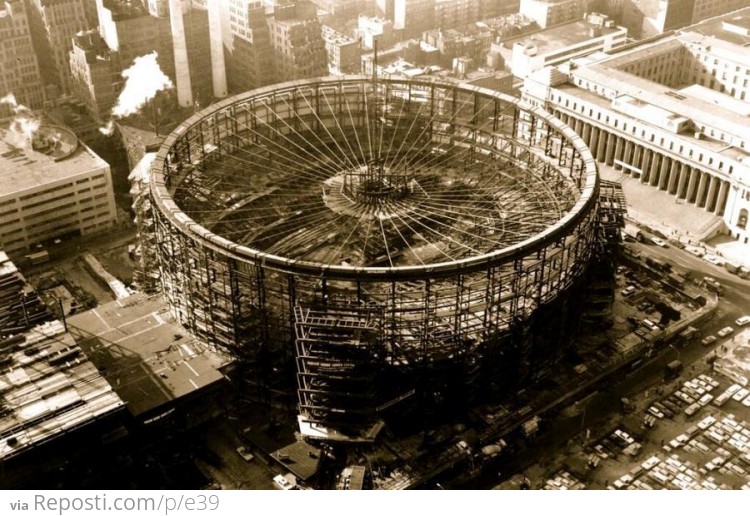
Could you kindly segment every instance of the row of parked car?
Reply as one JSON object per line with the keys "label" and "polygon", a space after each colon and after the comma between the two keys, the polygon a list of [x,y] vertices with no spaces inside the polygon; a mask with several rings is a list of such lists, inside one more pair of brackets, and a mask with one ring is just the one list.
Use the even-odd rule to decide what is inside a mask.
{"label": "row of parked car", "polygon": [[[718,331],[716,335],[709,335],[703,338],[701,342],[703,346],[708,346],[716,342],[720,338],[724,338],[730,335],[734,332],[734,328],[730,326],[727,326]],[[735,320],[735,326],[742,327],[750,324],[750,315],[745,315]]]}

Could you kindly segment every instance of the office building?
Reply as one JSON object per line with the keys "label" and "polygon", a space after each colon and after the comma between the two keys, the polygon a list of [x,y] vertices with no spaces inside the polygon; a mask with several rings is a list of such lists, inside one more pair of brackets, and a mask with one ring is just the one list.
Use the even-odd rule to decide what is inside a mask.
{"label": "office building", "polygon": [[545,68],[525,81],[523,94],[527,101],[544,107],[575,129],[589,147],[597,160],[664,192],[665,202],[683,202],[697,206],[722,217],[725,233],[745,244],[750,243],[750,232],[747,226],[750,206],[750,18],[750,8],[678,31],[672,35],[606,55],[600,54],[576,61],[574,66]]}
{"label": "office building", "polygon": [[521,0],[519,8],[520,13],[533,19],[538,23],[541,28],[545,29],[553,26],[578,20],[583,16],[583,0]]}
{"label": "office building", "polygon": [[40,63],[40,68],[44,82],[46,86],[54,86],[59,94],[67,94],[71,92],[71,74],[69,64],[69,54],[72,48],[72,39],[78,32],[91,28],[90,21],[86,16],[85,0],[28,0],[30,23],[35,50]]}
{"label": "office building", "polygon": [[361,42],[363,48],[368,49],[373,49],[377,41],[378,49],[383,49],[388,48],[397,42],[398,38],[394,30],[393,21],[385,18],[360,15],[358,18],[357,35]]}
{"label": "office building", "polygon": [[276,73],[276,79],[280,82],[297,79],[318,77],[327,75],[327,53],[323,38],[321,25],[317,17],[317,13],[314,5],[307,1],[287,2],[282,5],[277,4],[272,15],[268,19],[269,29],[274,58]]}
{"label": "office building", "polygon": [[480,8],[480,0],[436,0],[434,19],[435,27],[445,29],[465,26],[478,20],[483,17]]}
{"label": "office building", "polygon": [[73,235],[87,235],[107,230],[113,226],[117,218],[110,167],[107,163],[79,141],[72,131],[60,126],[42,125],[31,136],[20,132],[17,121],[13,120],[0,125],[0,223],[0,245],[10,256],[18,256],[32,249],[34,245],[48,243],[57,238]]}
{"label": "office building", "polygon": [[322,33],[327,53],[329,72],[333,74],[359,73],[361,66],[360,62],[361,50],[359,41],[340,33],[331,27],[324,25],[322,27]]}
{"label": "office building", "polygon": [[271,45],[269,28],[266,22],[266,15],[263,2],[255,0],[228,0],[222,3],[221,29],[224,46],[227,82],[229,91],[237,93],[257,88],[275,82],[275,72],[273,51]]}
{"label": "office building", "polygon": [[747,0],[694,0],[694,6],[692,19],[692,23],[698,23],[712,17],[719,16],[748,6]]}
{"label": "office building", "polygon": [[[33,45],[28,14],[24,2],[20,0],[7,0],[0,4],[0,98],[12,93],[18,102],[32,109],[41,108],[45,99],[45,93],[39,65]],[[0,117],[11,113],[11,107],[0,103]]]}
{"label": "office building", "polygon": [[395,0],[394,9],[394,27],[403,31],[403,38],[409,38],[418,37],[425,31],[435,28],[435,4],[436,0]]}

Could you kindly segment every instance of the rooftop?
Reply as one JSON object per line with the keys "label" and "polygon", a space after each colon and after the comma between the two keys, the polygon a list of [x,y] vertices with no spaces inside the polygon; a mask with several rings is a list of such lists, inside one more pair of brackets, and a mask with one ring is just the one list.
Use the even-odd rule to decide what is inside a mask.
{"label": "rooftop", "polygon": [[721,16],[715,17],[684,29],[683,32],[693,32],[728,42],[736,45],[745,46],[750,45],[750,7]]}
{"label": "rooftop", "polygon": [[164,300],[160,296],[148,297],[142,294],[136,294],[124,299],[115,301],[69,318],[68,323],[72,335],[126,403],[130,412],[136,417],[166,406],[171,402],[221,381],[224,377],[220,369],[228,363],[227,357],[219,354],[188,334],[183,327],[173,320]]}
{"label": "rooftop", "polygon": [[[605,27],[597,26],[586,21],[582,20],[556,26],[552,28],[529,34],[516,38],[507,39],[502,44],[507,48],[512,48],[514,44],[519,43],[525,45],[535,45],[538,49],[538,54],[544,54],[550,52],[557,51],[570,46],[575,45],[596,37],[605,36],[625,29],[616,26],[610,27]],[[592,29],[596,31],[596,36],[591,35]]]}
{"label": "rooftop", "polygon": [[304,441],[298,441],[275,451],[270,455],[287,469],[303,481],[308,479],[316,473],[319,467],[321,459],[319,450],[311,445]]}
{"label": "rooftop", "polygon": [[54,320],[51,314],[5,254],[0,252],[0,296],[2,303],[0,322],[0,413],[0,463],[35,446],[113,413],[124,404],[84,354],[60,321]]}
{"label": "rooftop", "polygon": [[[696,99],[688,101],[682,101],[665,94],[654,94],[644,95],[642,90],[622,88],[623,92],[630,91],[629,95],[643,100],[648,98],[653,106],[659,106],[667,111],[680,114],[692,120],[699,119],[701,114],[706,114],[700,108],[701,101]],[[612,109],[610,100],[595,93],[571,84],[566,84],[558,87],[562,91],[575,96],[583,100],[608,109]],[[712,139],[706,135],[702,135],[700,142],[701,146],[736,160],[742,160],[749,155],[737,148]],[[690,132],[677,134],[688,143],[695,143],[694,132]],[[625,79],[614,77],[610,79],[620,85],[626,86]],[[707,112],[707,116],[715,117],[709,108]],[[668,91],[674,91],[667,88],[662,88]],[[717,107],[717,111],[725,111]],[[617,72],[615,69],[609,72]],[[606,73],[602,71],[598,73]]]}
{"label": "rooftop", "polygon": [[0,390],[3,394],[3,402],[0,414],[0,460],[7,459],[41,443],[99,419],[119,409],[123,403],[108,383],[81,351],[71,336],[59,321],[53,321],[31,329],[13,343],[7,338],[0,349],[4,361],[9,362],[0,378]]}
{"label": "rooftop", "polygon": [[69,178],[88,171],[109,166],[105,161],[84,145],[79,143],[74,133],[68,129],[60,126],[42,125],[36,133],[41,138],[32,145],[13,125],[11,119],[0,123],[0,179],[3,183],[1,195],[12,194]]}
{"label": "rooftop", "polygon": [[[659,106],[674,113],[678,113],[696,122],[702,123],[715,128],[722,128],[723,131],[741,138],[746,138],[750,124],[750,118],[730,109],[721,104],[694,97],[689,99],[674,89],[644,78],[610,67],[609,60],[574,69],[572,75],[616,91],[618,95],[626,94],[655,106]],[[602,99],[605,103],[609,103],[608,99]]]}

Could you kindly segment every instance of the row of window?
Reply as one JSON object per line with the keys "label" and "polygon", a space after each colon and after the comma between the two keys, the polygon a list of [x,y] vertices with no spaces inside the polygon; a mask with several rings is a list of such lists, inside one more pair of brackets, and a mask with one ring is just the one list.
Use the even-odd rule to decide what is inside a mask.
{"label": "row of window", "polygon": [[[572,110],[577,111],[591,118],[609,125],[624,132],[628,132],[629,123],[623,120],[621,115],[613,113],[612,117],[603,110],[599,110],[595,113],[591,106],[586,110],[586,104],[582,102],[579,107],[579,103],[561,95],[562,94],[553,94],[551,100],[570,109],[572,103]],[[705,160],[707,165],[714,165],[714,157],[708,155],[704,155],[702,148],[698,148],[677,143],[671,139],[667,140],[663,137],[660,137],[659,144],[662,148],[667,148],[668,143],[668,150],[684,155],[686,150],[688,158],[696,158],[701,164]],[[656,143],[657,134],[649,128],[648,132],[639,124],[634,122],[630,122],[630,128],[629,132],[634,136],[638,137],[637,130],[641,126],[640,134],[640,138],[651,143]],[[723,170],[725,161],[719,159],[718,164],[718,170]],[[729,175],[733,172],[733,165],[730,164],[728,168]],[[718,139],[724,138],[723,132]],[[713,131],[710,135],[714,136]]]}

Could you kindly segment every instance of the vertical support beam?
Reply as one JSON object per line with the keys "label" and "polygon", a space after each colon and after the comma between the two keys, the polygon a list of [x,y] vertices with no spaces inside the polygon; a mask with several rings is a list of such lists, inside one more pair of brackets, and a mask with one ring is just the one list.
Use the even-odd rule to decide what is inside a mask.
{"label": "vertical support beam", "polygon": [[700,171],[694,168],[690,168],[690,175],[688,184],[686,200],[691,203],[694,203],[696,197],[698,180],[700,176]]}
{"label": "vertical support beam", "polygon": [[590,124],[584,123],[582,125],[582,131],[581,135],[583,140],[586,145],[590,147],[590,141],[591,137],[592,127]]}
{"label": "vertical support beam", "polygon": [[644,150],[640,145],[634,144],[634,150],[632,158],[629,163],[636,168],[641,168],[641,179],[642,181],[644,176],[648,172],[640,167],[642,157],[642,153]]}
{"label": "vertical support beam", "polygon": [[701,175],[698,188],[695,204],[700,207],[704,207],[706,204],[706,196],[708,184],[710,176],[707,172],[701,172]]}
{"label": "vertical support beam", "polygon": [[678,195],[678,184],[680,177],[680,163],[677,161],[670,158],[668,161],[670,170],[669,185],[668,190],[670,194],[674,195]]}
{"label": "vertical support beam", "polygon": [[721,180],[716,208],[715,212],[720,215],[723,215],[725,210],[727,201],[730,184],[728,181]]}
{"label": "vertical support beam", "polygon": [[608,133],[604,130],[600,130],[599,132],[596,153],[596,157],[597,161],[601,163],[605,162],[606,158],[607,145],[609,137]]}
{"label": "vertical support beam", "polygon": [[661,177],[660,178],[662,156],[658,153],[651,151],[650,176],[650,186],[656,186],[660,183]]}
{"label": "vertical support beam", "polygon": [[616,148],[620,140],[617,136],[612,133],[608,133],[605,150],[605,162],[608,166],[612,166],[615,158]]}
{"label": "vertical support beam", "polygon": [[670,167],[670,159],[666,156],[662,155],[661,158],[660,168],[659,189],[665,191],[667,190],[671,180],[670,173],[671,172]]}
{"label": "vertical support beam", "polygon": [[[630,141],[624,141],[624,149],[621,158],[622,163],[631,164],[632,160],[633,150],[633,143]],[[630,173],[629,169],[623,169],[628,176]]]}
{"label": "vertical support beam", "polygon": [[208,9],[210,50],[212,73],[213,94],[215,98],[223,98],[227,96],[227,82],[224,55],[221,19],[222,15],[221,10],[221,0],[208,0],[207,5]]}
{"label": "vertical support beam", "polygon": [[711,176],[705,206],[706,211],[714,212],[717,204],[717,197],[720,180],[717,176]]}
{"label": "vertical support beam", "polygon": [[616,136],[615,150],[613,158],[613,164],[616,170],[621,170],[622,166],[618,163],[615,163],[614,161],[622,161],[624,153],[624,149],[625,143],[622,137]]}
{"label": "vertical support beam", "polygon": [[688,188],[688,180],[690,173],[689,167],[685,163],[676,162],[674,163],[678,163],[680,168],[679,173],[679,181],[677,190],[677,194],[679,199],[686,199]]}

